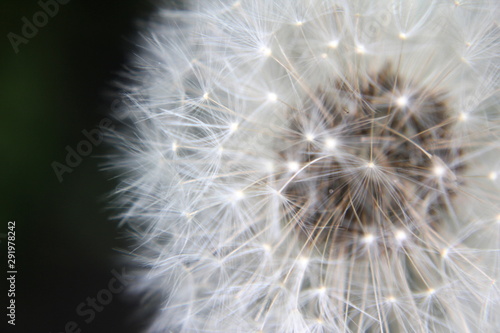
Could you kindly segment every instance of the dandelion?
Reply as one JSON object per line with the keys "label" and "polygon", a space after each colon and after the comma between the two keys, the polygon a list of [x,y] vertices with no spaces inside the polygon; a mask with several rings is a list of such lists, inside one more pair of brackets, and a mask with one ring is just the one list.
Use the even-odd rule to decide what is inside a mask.
{"label": "dandelion", "polygon": [[209,0],[192,3],[187,11],[163,11],[150,25],[132,74],[138,81],[127,90],[128,104],[117,116],[130,122],[132,131],[113,135],[121,153],[111,162],[121,175],[122,184],[117,190],[124,223],[129,227],[137,245],[130,251],[140,277],[134,289],[159,302],[149,332],[496,332],[500,326],[499,305],[500,250],[499,135],[498,82],[500,38],[498,23],[499,5],[494,1],[387,1],[309,0],[239,1]]}

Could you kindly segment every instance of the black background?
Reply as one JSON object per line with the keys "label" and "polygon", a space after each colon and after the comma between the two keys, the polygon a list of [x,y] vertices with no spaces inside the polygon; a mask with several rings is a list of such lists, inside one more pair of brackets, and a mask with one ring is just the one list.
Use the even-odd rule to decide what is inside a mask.
{"label": "black background", "polygon": [[104,144],[93,147],[93,152],[59,182],[51,164],[55,161],[65,164],[66,146],[76,149],[78,143],[85,139],[82,130],[91,130],[120,103],[115,83],[129,56],[138,51],[134,44],[139,20],[148,18],[158,5],[152,1],[114,0],[93,1],[73,0],[59,7],[59,12],[49,20],[27,44],[20,44],[17,55],[6,35],[11,32],[21,36],[24,16],[32,23],[33,15],[42,10],[37,0],[1,0],[0,9],[0,136],[1,170],[0,233],[7,234],[7,221],[16,221],[16,327],[7,324],[6,247],[5,235],[1,235],[2,281],[1,285],[2,315],[0,327],[7,325],[7,332],[65,332],[65,324],[75,320],[82,332],[140,332],[147,320],[136,316],[137,310],[145,306],[126,293],[120,293],[88,324],[76,312],[77,306],[107,287],[113,277],[112,270],[121,271],[123,267],[117,259],[124,244],[117,222],[112,220],[108,195],[116,185],[113,175],[100,170],[109,148]]}

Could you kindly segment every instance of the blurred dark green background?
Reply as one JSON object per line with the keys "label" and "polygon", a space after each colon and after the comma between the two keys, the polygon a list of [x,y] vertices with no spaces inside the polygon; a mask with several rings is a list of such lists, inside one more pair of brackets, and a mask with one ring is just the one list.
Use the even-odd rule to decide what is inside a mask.
{"label": "blurred dark green background", "polygon": [[[136,50],[133,44],[136,34],[137,20],[146,18],[156,9],[152,1],[124,0],[93,1],[73,0],[59,7],[59,13],[49,20],[27,44],[20,44],[17,55],[7,37],[9,31],[22,36],[23,16],[32,21],[33,15],[42,10],[37,0],[0,0],[0,13],[1,38],[0,47],[0,132],[1,170],[0,233],[7,234],[7,221],[16,221],[16,263],[18,271],[16,285],[16,327],[8,327],[7,332],[64,332],[67,321],[75,321],[84,332],[139,332],[145,321],[136,319],[135,312],[144,305],[121,292],[88,324],[76,312],[77,306],[107,287],[114,269],[120,271],[123,266],[115,259],[120,256],[117,249],[124,246],[116,221],[110,220],[109,201],[108,195],[116,184],[109,173],[99,170],[109,149],[103,144],[93,148],[93,152],[59,182],[50,163],[56,161],[65,164],[66,146],[76,149],[78,143],[85,138],[81,130],[92,130],[117,105],[114,83],[128,56]],[[6,322],[5,309],[7,305],[6,262],[6,239],[2,237],[0,247],[2,262],[2,327]]]}

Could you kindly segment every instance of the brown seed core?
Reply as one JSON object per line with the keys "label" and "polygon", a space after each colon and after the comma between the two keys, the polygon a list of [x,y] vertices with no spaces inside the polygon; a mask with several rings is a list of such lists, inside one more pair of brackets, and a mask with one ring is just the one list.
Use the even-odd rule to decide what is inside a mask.
{"label": "brown seed core", "polygon": [[[463,168],[460,162],[461,150],[453,145],[452,127],[455,121],[441,94],[415,86],[399,77],[389,67],[382,71],[366,80],[352,83],[336,82],[317,91],[315,98],[306,101],[300,111],[292,111],[289,142],[294,143],[282,152],[283,158],[296,160],[303,169],[283,176],[283,182],[288,182],[283,191],[292,209],[289,217],[308,240],[328,239],[335,242],[340,237],[375,230],[383,230],[393,226],[413,229],[436,223],[436,212],[446,209],[446,197],[451,195],[456,184],[455,174]],[[307,124],[312,124],[321,135],[311,140],[305,139]],[[328,148],[325,143],[326,137],[334,138],[337,146]]]}

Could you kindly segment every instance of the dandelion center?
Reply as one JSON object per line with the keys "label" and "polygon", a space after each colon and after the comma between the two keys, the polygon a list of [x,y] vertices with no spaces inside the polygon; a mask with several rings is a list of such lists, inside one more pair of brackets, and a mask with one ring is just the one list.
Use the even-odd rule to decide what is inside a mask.
{"label": "dandelion center", "polygon": [[450,120],[452,116],[441,93],[429,91],[423,87],[412,87],[413,96],[394,100],[393,96],[401,91],[405,85],[404,78],[398,77],[389,67],[367,79],[346,83],[336,83],[318,90],[316,98],[304,102],[306,112],[289,111],[295,114],[290,126],[292,133],[301,133],[303,126],[314,119],[317,126],[321,126],[325,143],[333,137],[339,138],[343,145],[337,145],[335,150],[300,140],[292,134],[289,140],[298,143],[290,146],[283,153],[306,167],[290,181],[290,175],[283,177],[288,183],[284,192],[293,208],[290,213],[298,229],[309,241],[316,242],[323,238],[333,242],[340,237],[355,237],[375,228],[383,233],[388,228],[411,229],[432,225],[436,220],[435,216],[445,209],[446,197],[452,195],[456,177],[452,176],[462,168],[458,160],[462,151],[454,148]]}

